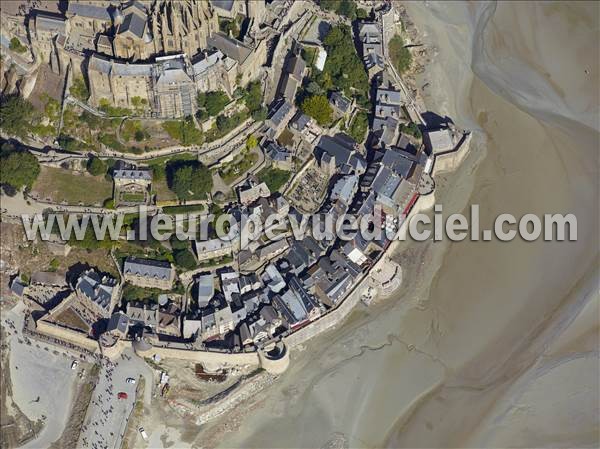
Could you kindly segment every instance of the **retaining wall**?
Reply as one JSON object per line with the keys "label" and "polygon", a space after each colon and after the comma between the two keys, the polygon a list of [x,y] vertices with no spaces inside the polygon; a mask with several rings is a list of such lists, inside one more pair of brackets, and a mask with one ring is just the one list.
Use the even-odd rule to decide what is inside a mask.
{"label": "retaining wall", "polygon": [[39,320],[36,324],[36,331],[40,333],[81,347],[93,353],[99,352],[99,346],[97,341],[89,338],[83,334],[54,324]]}
{"label": "retaining wall", "polygon": [[153,357],[155,354],[162,358],[172,358],[200,363],[209,370],[214,370],[225,367],[249,365],[254,365],[258,366],[260,363],[257,352],[247,353],[224,353],[194,350],[188,350],[172,348],[153,347],[139,355],[146,357]]}

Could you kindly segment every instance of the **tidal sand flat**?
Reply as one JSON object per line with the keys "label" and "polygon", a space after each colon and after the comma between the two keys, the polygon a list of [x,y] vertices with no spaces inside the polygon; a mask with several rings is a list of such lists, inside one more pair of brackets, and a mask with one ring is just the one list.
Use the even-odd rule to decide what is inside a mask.
{"label": "tidal sand flat", "polygon": [[[344,325],[307,343],[304,351],[292,353],[292,366],[240,422],[238,430],[225,435],[220,442],[221,447],[537,447],[598,446],[599,363],[598,348],[598,91],[598,27],[599,7],[597,3],[411,3],[407,5],[410,16],[424,33],[424,43],[437,47],[437,55],[423,77],[429,82],[425,100],[430,109],[447,113],[460,126],[474,130],[470,153],[457,171],[437,178],[436,198],[447,214],[463,211],[473,204],[480,204],[482,228],[489,227],[498,214],[574,213],[578,220],[577,242],[469,242],[407,243],[399,247],[396,257],[403,262],[404,284],[397,297],[369,308],[359,307]],[[211,431],[215,423],[207,425],[196,441]]]}

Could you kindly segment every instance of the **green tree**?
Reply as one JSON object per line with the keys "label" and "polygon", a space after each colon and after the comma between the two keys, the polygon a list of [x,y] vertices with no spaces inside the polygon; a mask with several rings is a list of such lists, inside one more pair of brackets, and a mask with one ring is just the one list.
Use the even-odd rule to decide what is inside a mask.
{"label": "green tree", "polygon": [[332,11],[344,16],[352,20],[356,19],[357,15],[357,10],[355,2],[352,0],[320,0],[319,4],[322,9],[328,11]]}
{"label": "green tree", "polygon": [[105,174],[107,170],[107,166],[100,158],[93,156],[87,161],[87,169],[90,174],[94,176],[97,176]]}
{"label": "green tree", "polygon": [[175,233],[170,238],[169,243],[170,241],[171,248],[174,250],[187,250],[189,247],[189,241],[187,240],[180,240]]}
{"label": "green tree", "polygon": [[17,95],[5,97],[0,100],[0,128],[8,134],[22,138],[26,137],[31,127],[31,123],[34,113],[33,105],[28,101]]}
{"label": "green tree", "polygon": [[246,142],[246,148],[249,149],[255,148],[258,144],[258,139],[252,134],[250,134],[247,139]]}
{"label": "green tree", "polygon": [[21,44],[20,40],[18,38],[14,37],[10,40],[9,44],[9,48],[14,51],[21,54],[27,51],[27,47]]}
{"label": "green tree", "polygon": [[408,134],[418,139],[422,139],[422,134],[418,126],[418,125],[413,122],[412,122],[407,125],[405,124],[401,124],[399,130],[404,133]]}
{"label": "green tree", "polygon": [[368,11],[362,8],[357,8],[356,11],[356,17],[359,19],[366,19],[370,17],[370,15]]}
{"label": "green tree", "polygon": [[146,99],[138,96],[135,96],[131,98],[131,100],[132,104],[135,109],[139,111],[144,109],[148,103]]}
{"label": "green tree", "polygon": [[333,111],[326,97],[322,95],[316,95],[306,98],[302,103],[301,108],[304,113],[312,117],[321,125],[327,125],[331,123]]}
{"label": "green tree", "polygon": [[342,24],[332,27],[324,39],[324,43],[328,54],[321,80],[317,80],[325,89],[330,90],[329,83],[326,77],[331,76],[331,86],[342,89],[347,96],[360,97],[366,98],[368,93],[368,77],[363,64],[356,51],[353,41],[352,33],[350,27]]}
{"label": "green tree", "polygon": [[349,133],[351,137],[355,140],[360,143],[364,140],[368,127],[368,116],[366,112],[360,110],[355,116],[350,126]]}
{"label": "green tree", "polygon": [[248,84],[247,88],[244,92],[243,99],[247,107],[251,113],[260,109],[261,109],[263,100],[262,91],[262,85],[260,81],[255,81]]}
{"label": "green tree", "polygon": [[203,141],[203,135],[201,130],[196,127],[192,117],[188,116],[183,120],[171,121],[163,122],[162,126],[172,138],[178,140],[183,146],[200,145]]}
{"label": "green tree", "polygon": [[171,190],[181,199],[203,199],[212,190],[213,182],[210,170],[200,163],[193,162],[191,163],[180,164],[173,169],[170,186]]}
{"label": "green tree", "polygon": [[89,97],[89,91],[84,80],[81,76],[73,78],[73,82],[70,88],[70,92],[73,96],[81,101],[86,101]]}
{"label": "green tree", "polygon": [[197,104],[200,109],[205,109],[206,107],[206,103],[207,93],[205,92],[198,92],[197,95]]}
{"label": "green tree", "polygon": [[306,92],[307,92],[312,95],[321,95],[325,94],[325,89],[321,87],[318,83],[314,81],[310,81],[306,87]]}
{"label": "green tree", "polygon": [[24,187],[28,188],[32,187],[40,172],[40,165],[36,157],[27,151],[17,151],[19,150],[8,153],[4,153],[0,158],[0,184],[12,186],[14,189],[18,190]]}
{"label": "green tree", "polygon": [[232,36],[237,39],[240,35],[240,28],[238,24],[237,20],[231,20],[223,19],[219,21],[219,27],[222,32],[228,35],[231,33]]}
{"label": "green tree", "polygon": [[179,250],[174,253],[175,264],[178,266],[187,270],[193,270],[197,265],[196,259],[190,251],[186,249],[182,250]]}
{"label": "green tree", "polygon": [[225,107],[229,102],[229,97],[222,91],[215,91],[213,92],[207,92],[205,100],[205,109],[209,116],[213,117],[218,115]]}
{"label": "green tree", "polygon": [[266,120],[267,116],[268,116],[268,112],[266,107],[263,106],[258,109],[252,111],[251,115],[254,120],[258,122]]}
{"label": "green tree", "polygon": [[401,74],[410,68],[412,60],[412,56],[408,48],[406,48],[403,38],[399,35],[395,35],[389,42],[389,50],[390,58],[393,64],[397,71]]}

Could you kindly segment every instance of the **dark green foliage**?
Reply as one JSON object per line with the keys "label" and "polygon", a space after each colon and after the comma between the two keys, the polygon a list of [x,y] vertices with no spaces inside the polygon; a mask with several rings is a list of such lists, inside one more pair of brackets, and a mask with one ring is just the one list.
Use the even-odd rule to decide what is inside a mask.
{"label": "dark green foliage", "polygon": [[234,38],[239,39],[240,37],[241,31],[240,27],[239,18],[233,19],[235,20],[221,19],[219,21],[219,28],[224,34],[233,36]]}
{"label": "dark green foliage", "polygon": [[34,114],[34,109],[32,104],[28,101],[17,95],[12,95],[7,97],[3,97],[0,101],[0,127],[5,133],[22,138],[26,137],[31,128],[31,124]]}
{"label": "dark green foliage", "polygon": [[351,20],[357,19],[357,10],[355,2],[352,0],[320,0],[319,4],[322,9],[328,11],[332,11],[348,18]]}
{"label": "dark green foliage", "polygon": [[100,158],[93,156],[87,161],[87,169],[90,174],[94,176],[104,175],[107,171],[107,166]]}
{"label": "dark green foliage", "polygon": [[189,247],[189,240],[180,240],[178,239],[176,234],[173,234],[169,240],[171,247],[174,251],[179,250],[187,250]]}
{"label": "dark green foliage", "polygon": [[158,296],[164,292],[159,289],[154,289],[144,288],[132,285],[133,284],[126,283],[123,289],[122,298],[123,302],[138,301],[147,302],[158,302]]}
{"label": "dark green foliage", "polygon": [[254,120],[257,121],[262,121],[266,120],[268,113],[267,108],[263,106],[258,109],[253,111],[252,111],[251,115]]}
{"label": "dark green foliage", "polygon": [[187,270],[191,270],[195,268],[197,264],[196,260],[191,252],[187,249],[183,249],[175,252],[174,254],[175,264],[179,267],[183,268]]}
{"label": "dark green foliage", "polygon": [[355,97],[360,102],[368,97],[368,77],[363,64],[356,51],[353,41],[351,30],[347,25],[338,25],[331,28],[324,40],[324,42],[328,55],[321,78],[316,80],[324,89],[329,90],[334,86],[338,89],[342,89],[347,96]]}
{"label": "dark green foliage", "polygon": [[243,94],[243,99],[247,107],[251,113],[261,109],[263,100],[262,93],[262,85],[260,81],[256,81],[249,83],[246,89]]}
{"label": "dark green foliage", "polygon": [[370,17],[370,13],[366,10],[362,8],[357,8],[356,11],[356,17],[359,19],[367,19]]}
{"label": "dark green foliage", "polygon": [[58,139],[59,146],[63,149],[67,151],[74,152],[84,152],[88,150],[88,145],[70,136],[61,134]]}
{"label": "dark green foliage", "polygon": [[326,97],[322,95],[315,95],[305,99],[302,103],[301,108],[304,113],[312,117],[321,125],[327,125],[331,123],[333,111]]}
{"label": "dark green foliage", "polygon": [[19,190],[24,187],[31,188],[40,173],[40,165],[36,157],[24,150],[15,150],[13,151],[3,151],[0,157],[0,183],[4,186],[8,186],[8,193],[12,192],[11,187],[15,190]]}
{"label": "dark green foliage", "polygon": [[169,206],[162,207],[163,213],[168,214],[181,214],[195,212],[201,212],[207,207],[203,204],[193,204],[191,205]]}
{"label": "dark green foliage", "polygon": [[174,193],[181,199],[204,199],[211,190],[213,185],[212,176],[209,169],[203,165],[197,162],[185,162],[177,164],[169,168],[170,173],[169,186]]}
{"label": "dark green foliage", "polygon": [[420,130],[416,124],[412,122],[407,125],[403,124],[400,125],[400,131],[406,134],[408,134],[418,139],[422,139],[422,134]]}
{"label": "dark green foliage", "polygon": [[73,96],[81,101],[86,101],[89,97],[89,91],[83,78],[81,77],[77,77],[73,79],[73,82],[70,88],[70,92]]}
{"label": "dark green foliage", "polygon": [[205,92],[199,92],[197,97],[198,107],[206,112],[207,115],[211,117],[217,116],[225,107],[229,102],[229,98],[225,92],[221,91]]}
{"label": "dark green foliage", "polygon": [[354,118],[350,126],[349,133],[351,137],[359,143],[363,141],[368,128],[368,117],[367,113],[363,111],[359,111]]}
{"label": "dark green foliage", "polygon": [[20,40],[18,38],[14,37],[10,40],[9,44],[9,48],[14,51],[18,53],[23,53],[27,51],[27,47],[21,44]]}

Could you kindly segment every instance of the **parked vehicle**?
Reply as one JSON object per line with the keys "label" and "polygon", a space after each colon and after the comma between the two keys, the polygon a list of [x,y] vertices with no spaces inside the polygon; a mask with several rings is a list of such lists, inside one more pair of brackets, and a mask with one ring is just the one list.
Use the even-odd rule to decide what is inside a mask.
{"label": "parked vehicle", "polygon": [[148,436],[143,427],[141,427],[140,426],[139,431],[143,439],[147,441],[148,440]]}
{"label": "parked vehicle", "polygon": [[119,392],[118,395],[118,399],[126,399],[128,398],[128,394],[125,392]]}
{"label": "parked vehicle", "polygon": [[128,378],[127,377],[126,382],[130,384],[135,384],[136,382],[137,381],[133,378]]}
{"label": "parked vehicle", "polygon": [[80,363],[76,360],[74,360],[71,365],[71,369],[73,370],[77,369],[77,368],[79,364]]}

